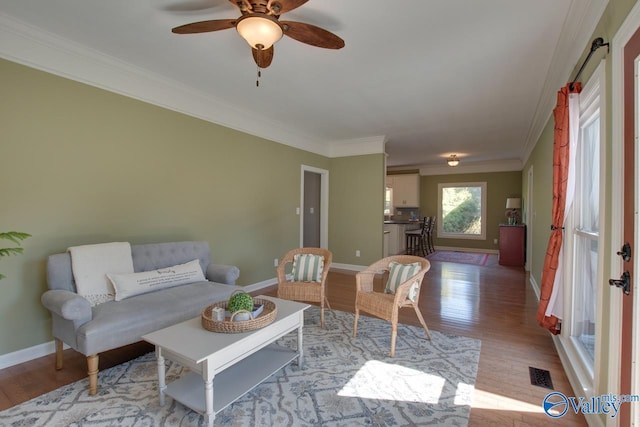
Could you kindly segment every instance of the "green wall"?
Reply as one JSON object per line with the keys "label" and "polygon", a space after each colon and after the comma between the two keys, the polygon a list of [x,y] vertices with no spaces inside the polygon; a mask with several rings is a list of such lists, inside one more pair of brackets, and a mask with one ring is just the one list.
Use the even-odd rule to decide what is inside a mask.
{"label": "green wall", "polygon": [[[330,204],[330,241],[340,241],[341,245],[332,245],[334,259],[340,259],[342,263],[357,265],[369,265],[383,256],[383,220],[384,198],[384,156],[380,154],[353,157],[337,158],[331,160],[330,192],[332,196]],[[356,250],[360,250],[361,256],[356,258]],[[354,204],[354,196],[359,200]]]}
{"label": "green wall", "polygon": [[527,212],[527,203],[523,203],[523,215],[524,221],[532,230],[531,253],[528,258],[531,275],[538,285],[541,283],[541,275],[550,233],[552,201],[553,197],[552,193],[553,175],[552,167],[553,159],[553,137],[554,127],[552,122],[548,122],[544,129],[539,141],[526,163],[522,173],[523,192],[525,200],[529,198],[528,189],[528,174],[531,169],[533,178],[532,195],[533,212]]}
{"label": "green wall", "polygon": [[[240,284],[249,284],[275,278],[273,260],[300,243],[299,218],[301,164],[329,170],[330,188],[330,250],[335,251],[334,262],[368,264],[382,253],[381,219],[382,215],[381,187],[384,177],[383,154],[332,159],[286,146],[0,59],[0,91],[3,100],[0,104],[0,159],[1,231],[18,230],[34,235],[24,242],[25,254],[0,260],[0,271],[8,277],[0,282],[4,296],[0,300],[0,355],[50,341],[50,316],[40,303],[40,295],[46,290],[45,265],[47,255],[65,251],[68,246],[124,240],[133,244],[187,240],[204,240],[210,243],[214,262],[237,265],[241,269]],[[350,255],[353,246],[362,250],[364,255],[355,261]]]}
{"label": "green wall", "polygon": [[439,246],[463,248],[498,250],[498,245],[494,243],[494,239],[499,239],[499,224],[508,222],[505,214],[506,199],[510,197],[522,197],[522,175],[520,171],[515,172],[502,172],[444,175],[421,176],[420,187],[420,204],[422,216],[437,216],[438,208],[438,184],[443,183],[487,182],[487,231],[485,240],[459,239],[451,239],[439,238],[434,234],[434,245]]}

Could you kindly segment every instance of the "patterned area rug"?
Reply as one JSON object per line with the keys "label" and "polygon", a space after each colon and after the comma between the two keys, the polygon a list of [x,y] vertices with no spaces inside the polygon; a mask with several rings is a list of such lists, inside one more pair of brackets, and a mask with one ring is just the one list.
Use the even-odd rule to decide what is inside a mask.
{"label": "patterned area rug", "polygon": [[[480,341],[432,331],[433,341],[429,342],[423,329],[399,324],[395,359],[388,357],[390,346],[390,325],[378,319],[360,316],[357,338],[352,339],[353,314],[333,310],[326,315],[324,330],[319,328],[319,309],[315,305],[305,312],[304,344],[305,366],[301,371],[295,364],[287,366],[218,414],[215,420],[215,426],[341,426],[362,425],[385,426],[434,425],[445,426],[467,426],[480,352]],[[88,380],[81,380],[0,413],[0,426],[174,426],[187,427],[203,425],[203,417],[168,397],[165,406],[159,406],[155,358],[151,353],[99,373],[99,393],[95,396],[88,396]],[[175,363],[167,362],[168,383],[187,371]],[[278,343],[294,348],[297,338],[295,333],[283,337]]]}
{"label": "patterned area rug", "polygon": [[483,266],[486,264],[490,254],[484,253],[461,252],[453,251],[437,251],[426,256],[427,259],[431,261],[435,261],[459,263]]}

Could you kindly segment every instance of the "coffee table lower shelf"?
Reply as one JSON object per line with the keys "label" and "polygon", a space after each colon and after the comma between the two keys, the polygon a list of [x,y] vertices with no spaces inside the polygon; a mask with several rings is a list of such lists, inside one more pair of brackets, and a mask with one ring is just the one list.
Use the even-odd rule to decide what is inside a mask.
{"label": "coffee table lower shelf", "polygon": [[[300,355],[291,349],[274,344],[270,344],[262,349],[215,375],[213,382],[213,409],[216,414],[254,388],[295,359]],[[179,379],[168,384],[164,393],[186,406],[202,414],[206,414],[205,395],[205,385],[201,374],[190,372]]]}

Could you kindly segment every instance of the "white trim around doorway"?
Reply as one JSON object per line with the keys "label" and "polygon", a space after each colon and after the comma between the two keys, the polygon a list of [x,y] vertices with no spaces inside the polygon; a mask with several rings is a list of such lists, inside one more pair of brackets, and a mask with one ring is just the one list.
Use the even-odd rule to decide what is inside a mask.
{"label": "white trim around doorway", "polygon": [[321,209],[320,232],[320,247],[328,249],[328,228],[329,206],[329,171],[327,170],[314,167],[302,164],[301,167],[300,190],[300,206],[298,209],[300,213],[300,234],[300,247],[303,247],[304,241],[304,186],[304,175],[306,171],[320,174],[321,178]]}

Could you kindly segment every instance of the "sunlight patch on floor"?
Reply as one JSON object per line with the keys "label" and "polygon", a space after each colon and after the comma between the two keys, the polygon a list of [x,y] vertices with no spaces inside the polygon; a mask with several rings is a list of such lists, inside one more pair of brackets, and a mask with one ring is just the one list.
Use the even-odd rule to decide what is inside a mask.
{"label": "sunlight patch on floor", "polygon": [[340,391],[337,395],[347,397],[356,397],[368,399],[377,399],[397,401],[438,404],[446,379],[417,370],[379,361],[367,361]]}
{"label": "sunlight patch on floor", "polygon": [[472,408],[509,411],[535,413],[544,413],[542,406],[542,401],[537,405],[485,391],[476,388],[473,392],[473,399]]}

